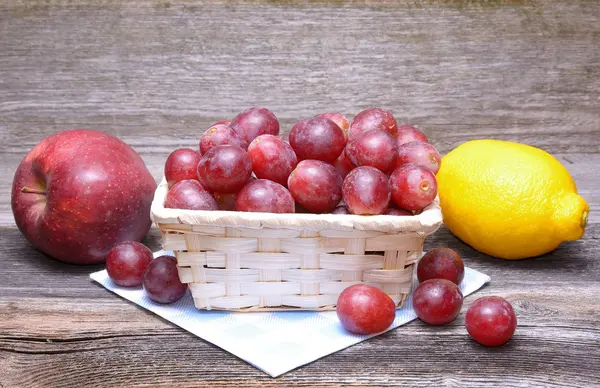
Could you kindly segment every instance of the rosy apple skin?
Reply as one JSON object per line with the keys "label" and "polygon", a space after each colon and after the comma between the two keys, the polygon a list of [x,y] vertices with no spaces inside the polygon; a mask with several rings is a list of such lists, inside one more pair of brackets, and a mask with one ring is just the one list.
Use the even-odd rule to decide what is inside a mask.
{"label": "rosy apple skin", "polygon": [[112,248],[123,241],[141,241],[151,226],[150,207],[157,184],[140,157],[129,145],[115,137],[95,130],[75,129],[60,132],[44,139],[29,152],[18,167],[14,177],[11,196],[12,209],[17,226],[26,238],[35,248],[60,261],[75,264],[93,264],[103,262]]}

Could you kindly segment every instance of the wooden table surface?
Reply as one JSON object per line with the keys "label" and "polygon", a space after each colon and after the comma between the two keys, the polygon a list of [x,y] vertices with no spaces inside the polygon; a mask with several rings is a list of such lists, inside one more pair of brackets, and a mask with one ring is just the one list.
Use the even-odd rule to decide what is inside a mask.
{"label": "wooden table surface", "polygon": [[[600,386],[600,96],[600,2],[568,0],[431,0],[299,2],[279,1],[231,2],[78,0],[0,1],[0,203],[0,388],[12,387],[269,386],[493,386]],[[254,104],[271,108],[288,131],[295,121],[322,111],[340,111],[352,116],[365,107],[378,106],[391,110],[401,122],[419,124],[443,154],[470,138],[499,138],[531,144],[553,153],[571,172],[592,209],[585,238],[566,244],[545,257],[513,262],[491,258],[474,251],[443,229],[427,240],[426,248],[449,246],[461,252],[467,265],[490,275],[493,281],[476,295],[502,295],[514,305],[520,322],[513,341],[500,348],[481,348],[467,337],[463,316],[443,327],[429,327],[417,321],[273,379],[237,358],[114,295],[90,281],[87,275],[103,266],[79,267],[58,263],[33,250],[16,229],[9,202],[9,189],[17,164],[38,141],[58,130],[75,127],[97,128],[119,136],[139,151],[157,181],[169,151],[182,146],[196,147],[201,133],[215,120],[232,118],[239,111]],[[159,234],[153,229],[145,242],[154,249],[159,248]],[[466,308],[475,297],[465,299]]]}

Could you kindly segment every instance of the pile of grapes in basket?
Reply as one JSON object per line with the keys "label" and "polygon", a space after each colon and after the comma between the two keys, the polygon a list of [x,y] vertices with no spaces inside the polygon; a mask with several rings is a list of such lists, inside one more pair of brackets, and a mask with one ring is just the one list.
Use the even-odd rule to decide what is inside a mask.
{"label": "pile of grapes in basket", "polygon": [[199,150],[184,148],[176,150],[169,155],[165,167],[165,175],[169,188],[165,204],[167,208],[199,210],[231,210],[249,212],[290,213],[294,212],[369,215],[411,215],[427,206],[437,197],[436,174],[440,165],[440,155],[421,131],[411,125],[399,125],[393,115],[385,109],[371,108],[359,112],[351,122],[341,113],[323,113],[297,122],[287,136],[280,136],[280,125],[275,115],[266,108],[253,107],[241,112],[231,121],[217,122],[205,131],[200,139]]}

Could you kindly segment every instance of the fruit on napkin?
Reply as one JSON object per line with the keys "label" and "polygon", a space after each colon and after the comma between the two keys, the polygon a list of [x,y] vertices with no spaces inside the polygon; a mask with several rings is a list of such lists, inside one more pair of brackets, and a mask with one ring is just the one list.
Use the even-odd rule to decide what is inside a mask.
{"label": "fruit on napkin", "polygon": [[432,279],[448,279],[459,286],[464,277],[464,264],[459,254],[451,248],[434,248],[426,253],[419,261],[417,265],[417,277],[420,283]]}
{"label": "fruit on napkin", "polygon": [[17,226],[27,239],[39,250],[58,260],[75,264],[90,264],[102,262],[113,247],[123,241],[141,241],[151,227],[150,208],[156,186],[154,179],[146,167],[141,157],[127,144],[115,137],[98,131],[79,129],[63,131],[45,138],[28,153],[18,167],[14,177],[11,204]]}
{"label": "fruit on napkin", "polygon": [[343,290],[339,295],[336,306],[336,313],[344,329],[352,333],[362,335],[378,333],[388,328],[394,322],[396,305],[392,299],[384,292],[378,288],[363,284],[355,284]]}
{"label": "fruit on napkin", "polygon": [[175,302],[183,297],[187,289],[187,285],[181,282],[178,274],[177,263],[177,258],[170,256],[164,255],[156,258],[149,263],[143,275],[143,287],[146,294],[149,298],[156,302],[166,304]]}
{"label": "fruit on napkin", "polygon": [[521,259],[541,255],[556,249],[561,242],[582,238],[586,226],[589,207],[585,200],[577,194],[576,185],[566,168],[555,158],[543,150],[519,143],[495,140],[475,140],[464,143],[443,157],[440,170],[437,175],[439,194],[445,225],[458,237],[474,248],[488,255],[506,259]]}
{"label": "fruit on napkin", "polygon": [[108,254],[106,260],[106,270],[108,275],[115,284],[125,287],[136,287],[142,285],[144,273],[147,267],[153,259],[153,254],[151,250],[141,243],[136,241],[126,241],[115,246]]}
{"label": "fruit on napkin", "polygon": [[436,278],[424,281],[413,291],[413,303],[414,309],[420,320],[432,325],[443,325],[452,322],[459,314],[463,304],[463,295],[458,286],[449,280]]}

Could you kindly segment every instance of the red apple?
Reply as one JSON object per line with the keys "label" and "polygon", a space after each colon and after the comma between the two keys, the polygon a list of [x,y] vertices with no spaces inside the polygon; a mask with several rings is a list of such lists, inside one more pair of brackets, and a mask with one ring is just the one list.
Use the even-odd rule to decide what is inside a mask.
{"label": "red apple", "polygon": [[11,204],[17,226],[24,235],[37,249],[58,260],[75,264],[90,264],[103,262],[111,249],[122,241],[141,241],[151,227],[150,208],[156,187],[156,183],[140,156],[127,144],[115,137],[98,131],[80,129],[63,131],[44,139],[29,152],[18,167],[13,180]]}

